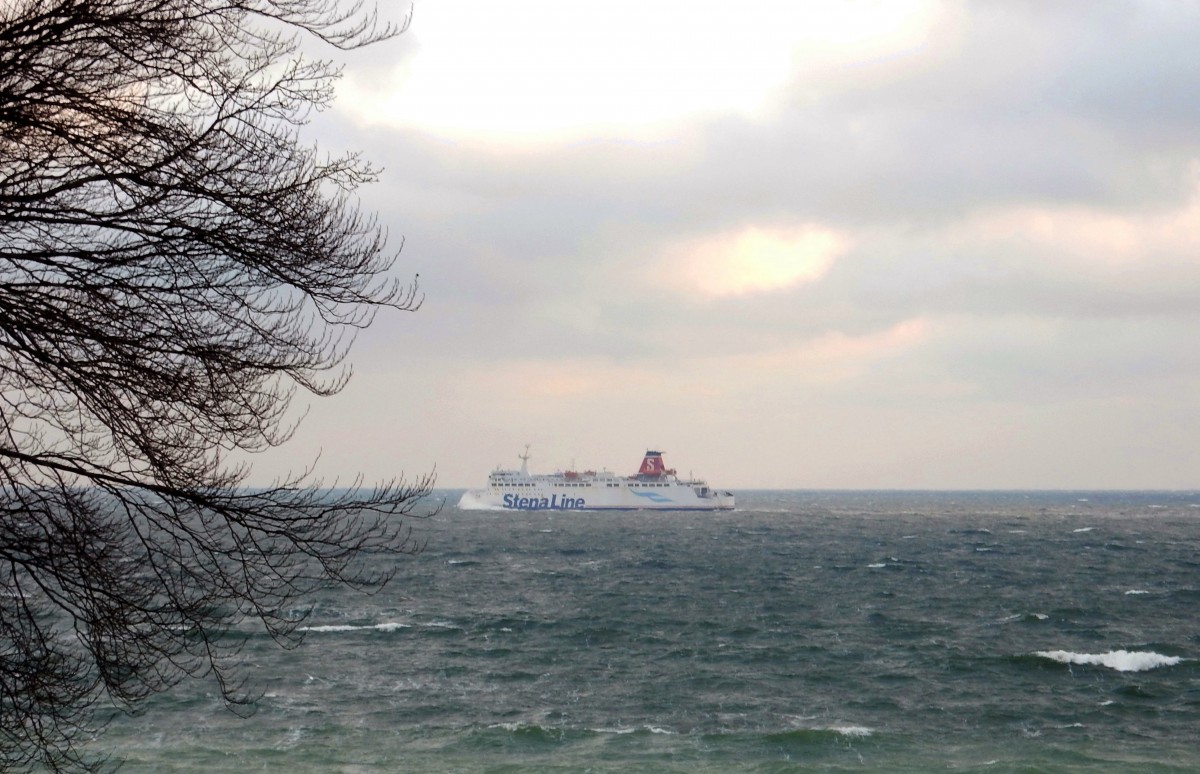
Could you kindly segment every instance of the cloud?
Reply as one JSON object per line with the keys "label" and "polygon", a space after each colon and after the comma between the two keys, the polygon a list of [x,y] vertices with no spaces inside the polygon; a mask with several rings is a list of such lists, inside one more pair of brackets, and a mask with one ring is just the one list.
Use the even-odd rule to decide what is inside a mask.
{"label": "cloud", "polygon": [[[824,3],[678,4],[662,1],[571,8],[551,3],[417,3],[412,30],[394,44],[393,60],[373,50],[350,69],[337,111],[318,118],[324,142],[363,149],[386,168],[378,185],[363,190],[364,204],[407,241],[399,273],[419,271],[428,302],[418,315],[379,318],[355,351],[354,407],[314,405],[312,438],[375,438],[381,470],[427,447],[448,484],[473,484],[501,456],[532,441],[541,460],[619,462],[658,441],[738,486],[1184,486],[1193,484],[1200,452],[1178,429],[1200,410],[1200,352],[1193,341],[1200,318],[1200,88],[1200,7],[1169,3]],[[402,431],[378,417],[380,405],[409,407]],[[777,452],[754,468],[742,461],[761,447]],[[353,442],[326,460],[360,460]]]}

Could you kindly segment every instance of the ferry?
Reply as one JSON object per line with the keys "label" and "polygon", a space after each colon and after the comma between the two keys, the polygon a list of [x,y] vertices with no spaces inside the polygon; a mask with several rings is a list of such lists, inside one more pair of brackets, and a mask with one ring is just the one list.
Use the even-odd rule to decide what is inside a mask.
{"label": "ferry", "polygon": [[631,476],[620,476],[607,471],[562,471],[551,474],[532,474],[528,472],[529,451],[528,447],[518,458],[523,462],[519,471],[498,468],[490,474],[487,489],[467,490],[460,500],[458,508],[469,510],[693,510],[702,511],[733,510],[735,499],[731,492],[714,490],[703,480],[678,477],[675,470],[666,468],[660,451],[646,451],[638,472]]}

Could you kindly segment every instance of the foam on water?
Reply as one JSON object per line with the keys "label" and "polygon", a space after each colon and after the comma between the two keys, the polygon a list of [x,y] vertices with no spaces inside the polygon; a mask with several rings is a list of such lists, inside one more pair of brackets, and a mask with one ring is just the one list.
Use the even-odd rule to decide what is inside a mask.
{"label": "foam on water", "polygon": [[374,630],[386,632],[390,632],[412,627],[408,624],[393,622],[388,622],[370,625],[353,625],[347,624],[310,626],[300,627],[300,631],[320,633],[342,632],[346,632],[366,630]]}
{"label": "foam on water", "polygon": [[596,733],[619,735],[626,735],[635,734],[641,732],[660,735],[678,735],[678,732],[655,726],[648,726],[631,727],[603,728],[590,729]]}
{"label": "foam on water", "polygon": [[1173,666],[1187,660],[1181,657],[1168,656],[1152,652],[1118,650],[1100,654],[1078,653],[1060,650],[1053,651],[1039,651],[1034,655],[1065,664],[1092,665],[1102,666],[1121,672],[1140,672],[1166,666]]}

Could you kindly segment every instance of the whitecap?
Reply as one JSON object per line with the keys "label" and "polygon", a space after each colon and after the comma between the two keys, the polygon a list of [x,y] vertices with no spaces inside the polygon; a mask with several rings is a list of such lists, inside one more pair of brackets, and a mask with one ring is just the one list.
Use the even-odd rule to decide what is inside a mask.
{"label": "whitecap", "polygon": [[405,628],[410,628],[408,624],[393,622],[388,622],[372,625],[351,625],[347,624],[337,625],[321,625],[300,627],[300,631],[321,633],[340,632],[346,632],[364,630],[376,630],[386,632],[390,632]]}
{"label": "whitecap", "polygon": [[1150,591],[1138,589],[1132,589],[1124,592],[1125,595],[1146,595],[1151,593]]}
{"label": "whitecap", "polygon": [[1096,528],[1093,527],[1085,527],[1081,528],[1073,529],[1073,533],[1084,533],[1092,531]]}
{"label": "whitecap", "polygon": [[637,727],[625,727],[609,728],[605,727],[590,729],[595,733],[606,734],[625,735],[634,734],[640,732],[645,732],[658,735],[676,735],[679,733],[661,727],[648,725]]}
{"label": "whitecap", "polygon": [[781,717],[793,725],[798,727],[803,723],[805,728],[809,722],[816,719],[819,716],[813,715],[805,715],[783,714]]}
{"label": "whitecap", "polygon": [[867,565],[867,567],[873,569],[883,568],[887,566],[886,563],[875,563]]}
{"label": "whitecap", "polygon": [[1177,665],[1186,659],[1179,657],[1162,655],[1158,653],[1120,650],[1099,654],[1087,654],[1057,650],[1057,651],[1038,651],[1034,655],[1066,664],[1093,665],[1103,666],[1120,672],[1140,672],[1160,667]]}
{"label": "whitecap", "polygon": [[844,736],[853,737],[866,737],[870,736],[875,732],[871,728],[860,726],[831,726],[824,729]]}

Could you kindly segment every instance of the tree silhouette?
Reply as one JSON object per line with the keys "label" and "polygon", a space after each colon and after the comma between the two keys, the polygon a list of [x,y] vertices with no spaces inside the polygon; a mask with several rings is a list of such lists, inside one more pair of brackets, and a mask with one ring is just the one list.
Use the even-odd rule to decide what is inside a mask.
{"label": "tree silhouette", "polygon": [[356,5],[339,10],[334,0],[8,0],[0,5],[0,768],[99,768],[82,748],[103,702],[127,708],[189,676],[212,675],[233,709],[253,702],[234,659],[255,619],[285,647],[298,641],[302,597],[331,582],[371,587],[388,580],[359,561],[374,552],[403,553],[416,549],[404,522],[433,484],[429,478],[327,490],[305,470],[268,488],[248,489],[245,455],[284,443],[296,425],[290,404],[298,391],[323,396],[339,391],[349,375],[344,359],[354,334],[382,307],[413,311],[421,300],[416,286],[388,278],[396,257],[374,219],[359,212],[351,196],[376,173],[356,155],[330,157],[301,142],[300,131],[311,111],[329,104],[337,71],[330,62],[303,57],[300,44],[310,40],[349,50],[399,33]]}

